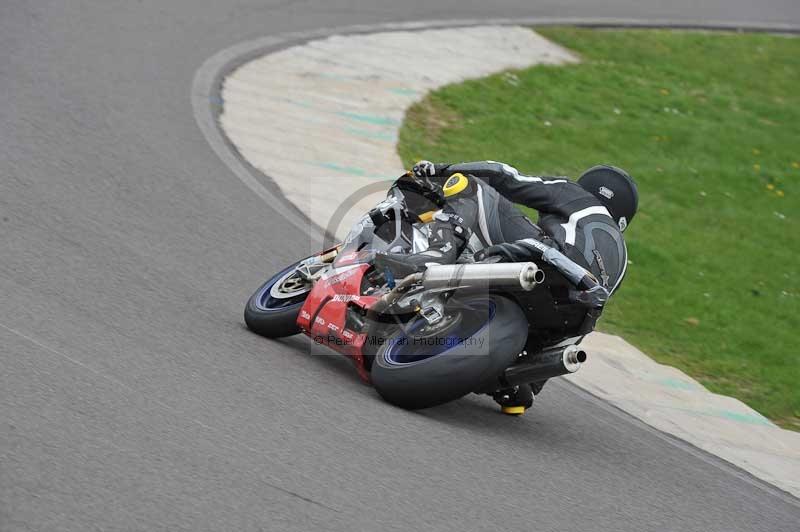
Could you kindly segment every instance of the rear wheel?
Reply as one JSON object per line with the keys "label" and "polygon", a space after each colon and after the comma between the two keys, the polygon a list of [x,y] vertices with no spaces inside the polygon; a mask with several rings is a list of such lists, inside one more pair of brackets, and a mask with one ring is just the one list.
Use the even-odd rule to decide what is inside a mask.
{"label": "rear wheel", "polygon": [[251,296],[246,305],[244,313],[245,322],[250,330],[260,335],[271,338],[285,337],[300,333],[300,330],[296,323],[299,311],[312,287],[312,283],[304,279],[299,275],[296,268],[303,261],[299,261],[274,276],[265,283]]}
{"label": "rear wheel", "polygon": [[523,312],[515,302],[499,295],[483,294],[452,298],[445,307],[445,316],[440,323],[432,327],[421,317],[408,323],[405,327],[386,338],[376,353],[371,372],[372,382],[379,394],[388,402],[407,409],[427,408],[448,402],[497,383],[497,379],[506,368],[511,365],[523,348],[527,338],[528,324]]}

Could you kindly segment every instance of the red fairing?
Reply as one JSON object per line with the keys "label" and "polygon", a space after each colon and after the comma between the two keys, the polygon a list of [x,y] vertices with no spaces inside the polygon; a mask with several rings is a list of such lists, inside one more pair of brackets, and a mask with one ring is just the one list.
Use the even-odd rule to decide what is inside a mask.
{"label": "red fairing", "polygon": [[297,323],[304,333],[313,339],[315,343],[327,346],[349,357],[354,363],[362,379],[369,382],[369,373],[365,365],[363,348],[367,335],[361,332],[346,329],[345,325],[348,306],[355,306],[367,309],[379,298],[359,295],[363,276],[370,266],[366,264],[359,264],[337,269],[315,283],[298,315]]}

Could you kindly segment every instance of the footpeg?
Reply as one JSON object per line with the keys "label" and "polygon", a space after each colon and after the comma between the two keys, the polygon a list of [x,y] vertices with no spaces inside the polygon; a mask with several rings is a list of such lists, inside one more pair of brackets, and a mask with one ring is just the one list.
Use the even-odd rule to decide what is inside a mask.
{"label": "footpeg", "polygon": [[534,398],[530,386],[526,384],[516,387],[497,391],[493,394],[493,398],[501,407],[502,414],[510,415],[514,415],[518,416],[524,414],[526,410],[532,406]]}

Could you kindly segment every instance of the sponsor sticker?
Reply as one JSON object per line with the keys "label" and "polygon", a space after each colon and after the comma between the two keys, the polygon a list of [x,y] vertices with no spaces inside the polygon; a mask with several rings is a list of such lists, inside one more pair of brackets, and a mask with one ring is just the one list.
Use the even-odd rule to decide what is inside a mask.
{"label": "sponsor sticker", "polygon": [[604,186],[601,186],[598,191],[599,194],[606,198],[610,200],[614,197],[614,192],[610,189]]}
{"label": "sponsor sticker", "polygon": [[355,268],[349,270],[342,273],[336,275],[328,279],[329,284],[339,284],[353,276],[360,271]]}
{"label": "sponsor sticker", "polygon": [[360,301],[360,295],[344,294],[335,294],[332,299],[332,301],[337,302],[356,302]]}
{"label": "sponsor sticker", "polygon": [[356,252],[350,252],[337,258],[337,262],[342,263],[343,263],[354,260],[359,256]]}

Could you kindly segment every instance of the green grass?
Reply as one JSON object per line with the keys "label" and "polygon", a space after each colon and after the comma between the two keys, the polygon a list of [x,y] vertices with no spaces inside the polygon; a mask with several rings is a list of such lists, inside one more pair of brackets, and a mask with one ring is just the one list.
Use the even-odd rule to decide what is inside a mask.
{"label": "green grass", "polygon": [[595,163],[610,163],[628,169],[639,182],[640,211],[626,235],[631,263],[624,285],[606,309],[599,329],[624,336],[657,360],[681,368],[715,392],[737,397],[783,426],[800,431],[800,352],[797,335],[800,327],[800,39],[776,36],[664,31],[607,31],[555,28],[540,32],[581,55],[581,64],[533,67],[437,90],[409,111],[400,135],[400,153],[405,163],[424,158],[439,162],[490,159],[508,162],[526,173],[573,176]]}

